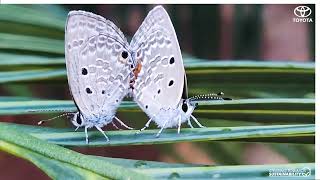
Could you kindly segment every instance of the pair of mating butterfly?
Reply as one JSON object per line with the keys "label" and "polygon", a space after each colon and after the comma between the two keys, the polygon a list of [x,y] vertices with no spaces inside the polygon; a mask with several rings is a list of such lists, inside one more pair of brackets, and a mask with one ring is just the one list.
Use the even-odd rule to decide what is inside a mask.
{"label": "pair of mating butterfly", "polygon": [[148,127],[152,120],[161,128],[157,135],[158,137],[164,128],[174,127],[178,126],[178,134],[180,130],[181,123],[188,121],[189,126],[192,127],[190,117],[201,127],[203,127],[192,114],[196,104],[195,100],[203,98],[218,99],[224,99],[218,95],[213,95],[208,97],[200,96],[187,99],[186,77],[180,49],[174,28],[168,14],[162,6],[158,6],[150,11],[140,27],[133,37],[129,45],[124,35],[112,22],[98,15],[92,13],[81,11],[71,11],[68,16],[65,32],[65,45],[66,63],[69,86],[79,112],[73,113],[72,123],[78,128],[85,127],[86,143],[88,143],[88,138],[87,129],[94,127],[98,129],[105,137],[109,142],[109,139],[101,128],[110,123],[114,124],[113,118],[126,128],[131,129],[115,116],[116,110],[123,98],[127,95],[131,95],[140,107],[150,118],[141,131]]}

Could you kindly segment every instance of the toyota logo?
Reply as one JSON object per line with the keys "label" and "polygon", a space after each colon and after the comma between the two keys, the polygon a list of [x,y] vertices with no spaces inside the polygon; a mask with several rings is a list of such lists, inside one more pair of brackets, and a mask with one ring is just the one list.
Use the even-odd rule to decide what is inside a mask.
{"label": "toyota logo", "polygon": [[303,18],[307,17],[311,15],[312,11],[308,6],[299,6],[294,9],[294,14],[298,17]]}

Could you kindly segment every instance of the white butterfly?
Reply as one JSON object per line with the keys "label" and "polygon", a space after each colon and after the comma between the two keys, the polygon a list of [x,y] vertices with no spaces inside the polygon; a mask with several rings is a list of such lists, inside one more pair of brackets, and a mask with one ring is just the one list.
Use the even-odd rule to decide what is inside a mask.
{"label": "white butterfly", "polygon": [[68,15],[65,31],[65,52],[67,72],[69,86],[78,110],[73,117],[72,122],[77,128],[84,127],[86,136],[86,143],[88,143],[88,138],[87,129],[94,127],[98,129],[105,137],[109,142],[109,139],[101,128],[116,119],[123,127],[131,129],[115,116],[116,110],[127,93],[130,88],[130,81],[133,76],[132,70],[135,68],[131,54],[130,47],[121,31],[110,21],[98,15],[92,13],[81,11],[71,11]]}
{"label": "white butterfly", "polygon": [[135,72],[136,79],[132,86],[134,99],[140,107],[150,118],[143,128],[139,131],[142,131],[148,127],[153,120],[161,129],[157,134],[158,137],[165,128],[178,127],[178,133],[180,133],[181,124],[187,121],[189,126],[193,128],[190,119],[190,117],[197,123],[199,127],[203,127],[192,114],[193,111],[197,105],[196,100],[210,99],[222,100],[223,98],[218,94],[204,95],[197,97],[188,99],[187,94],[187,82],[181,52],[175,31],[169,16],[162,6],[158,6],[151,10],[134,36],[130,44],[131,48],[134,53],[134,60],[137,65]]}
{"label": "white butterfly", "polygon": [[141,131],[148,127],[152,120],[161,128],[157,135],[158,137],[164,128],[174,127],[178,126],[178,132],[179,134],[181,124],[187,121],[192,128],[190,117],[201,127],[203,127],[192,114],[197,104],[187,99],[186,77],[181,52],[175,31],[169,16],[162,6],[158,6],[151,10],[134,36],[130,44],[131,48],[134,53],[134,60],[137,65],[135,72],[136,79],[132,86],[134,99],[140,107],[150,118]]}

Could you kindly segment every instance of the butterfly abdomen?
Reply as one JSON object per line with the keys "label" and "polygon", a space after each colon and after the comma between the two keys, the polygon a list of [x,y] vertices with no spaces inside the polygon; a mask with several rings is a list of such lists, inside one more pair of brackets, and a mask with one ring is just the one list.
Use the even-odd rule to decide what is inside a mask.
{"label": "butterfly abdomen", "polygon": [[188,118],[181,110],[177,108],[178,109],[161,109],[158,115],[153,118],[155,123],[156,123],[158,127],[162,127],[166,128],[177,127],[179,124],[179,118],[181,118],[181,123],[182,123],[186,122]]}

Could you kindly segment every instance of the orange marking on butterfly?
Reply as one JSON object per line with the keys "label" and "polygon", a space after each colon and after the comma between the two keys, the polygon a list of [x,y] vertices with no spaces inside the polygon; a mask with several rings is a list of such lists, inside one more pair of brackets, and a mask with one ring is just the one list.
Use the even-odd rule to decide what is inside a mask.
{"label": "orange marking on butterfly", "polygon": [[141,70],[142,66],[141,61],[139,61],[136,68],[134,70],[134,74],[136,80],[137,78],[137,77]]}
{"label": "orange marking on butterfly", "polygon": [[131,79],[130,86],[133,90],[134,89],[133,86],[135,82],[136,78],[137,80],[138,75],[140,72],[142,68],[141,60],[138,60],[138,63],[136,67],[133,71],[134,75],[134,79],[132,81]]}

